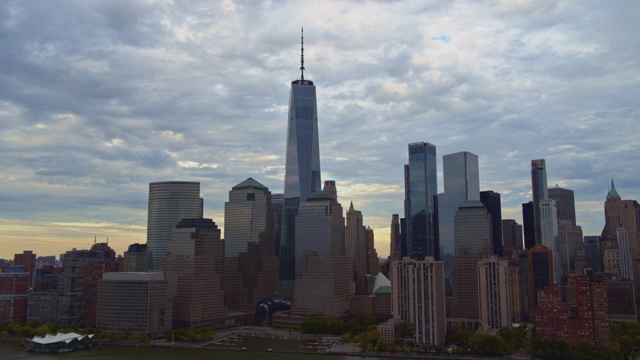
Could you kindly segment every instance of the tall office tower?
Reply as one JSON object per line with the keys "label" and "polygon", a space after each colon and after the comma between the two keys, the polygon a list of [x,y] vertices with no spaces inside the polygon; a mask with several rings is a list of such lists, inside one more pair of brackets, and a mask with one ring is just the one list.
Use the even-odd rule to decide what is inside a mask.
{"label": "tall office tower", "polygon": [[182,218],[202,218],[203,214],[203,200],[200,196],[200,182],[172,181],[170,182],[157,182],[149,184],[148,222],[147,233],[147,250],[151,255],[151,263],[148,269],[160,271],[162,264],[162,260],[167,252],[167,243],[171,238],[175,227]]}
{"label": "tall office tower", "polygon": [[372,276],[377,275],[380,271],[380,267],[379,258],[375,247],[374,234],[373,229],[368,226],[365,230],[366,243],[367,261],[367,274]]}
{"label": "tall office tower", "polygon": [[523,275],[522,268],[517,260],[509,260],[509,278],[508,283],[510,300],[510,306],[511,310],[510,319],[511,323],[519,323],[525,320],[528,312],[525,307],[525,302],[524,291],[526,286]]}
{"label": "tall office tower", "polygon": [[558,241],[558,235],[557,212],[555,200],[548,199],[539,201],[540,206],[539,217],[540,232],[539,237],[540,243],[548,248],[552,251],[553,260],[554,280],[558,285],[562,283],[561,278],[562,272],[560,258],[557,241]]}
{"label": "tall office tower", "polygon": [[274,234],[275,238],[274,245],[274,254],[279,257],[280,249],[281,232],[284,202],[284,194],[280,193],[275,193],[271,196],[274,213],[273,217],[274,219]]}
{"label": "tall office tower", "polygon": [[536,244],[541,243],[540,208],[540,201],[548,199],[547,177],[546,172],[546,165],[544,159],[531,160],[532,194],[534,207],[534,220]]}
{"label": "tall office tower", "polygon": [[350,262],[346,252],[345,241],[345,221],[342,208],[333,195],[324,191],[318,191],[307,197],[306,201],[300,205],[296,222],[296,263],[295,292],[292,313],[300,315],[312,315],[330,318],[340,318],[349,307],[350,285]]}
{"label": "tall office tower", "polygon": [[518,224],[515,220],[511,219],[502,219],[502,234],[504,246],[504,257],[511,259],[517,259],[517,256],[523,249],[522,225]]}
{"label": "tall office tower", "polygon": [[456,249],[452,261],[452,279],[453,295],[451,303],[451,316],[460,325],[476,328],[479,324],[479,317],[478,298],[479,294],[477,274],[477,265],[479,261],[493,254],[492,235],[492,221],[491,216],[483,204],[479,200],[462,202],[454,218],[455,241]]}
{"label": "tall office tower", "polygon": [[26,323],[27,319],[29,284],[30,274],[26,272],[9,272],[5,273],[0,273],[0,323],[4,324],[21,323]]}
{"label": "tall office tower", "polygon": [[593,340],[597,349],[603,350],[605,342],[610,340],[611,335],[610,330],[608,312],[608,304],[606,286],[601,275],[595,276],[576,274],[571,274],[568,278],[566,296],[568,305],[575,307],[576,319],[576,324],[572,327],[575,331],[574,338]]}
{"label": "tall office tower", "polygon": [[620,252],[617,241],[605,241],[605,247],[602,252],[603,262],[603,272],[609,274],[616,276],[620,276]]}
{"label": "tall office tower", "polygon": [[592,269],[594,273],[603,272],[602,258],[602,254],[600,244],[600,236],[584,236],[585,263],[585,269]]}
{"label": "tall office tower", "polygon": [[392,214],[391,226],[390,235],[390,250],[389,261],[397,261],[402,259],[402,251],[401,232],[401,228],[400,219],[398,214]]}
{"label": "tall office tower", "polygon": [[541,244],[536,244],[535,246],[527,250],[528,282],[529,306],[529,314],[533,320],[538,306],[538,292],[553,284],[554,284],[553,277],[554,273],[553,264],[552,251],[548,248]]}
{"label": "tall office tower", "polygon": [[196,218],[181,220],[175,227],[172,237],[167,244],[167,255],[163,260],[163,271],[168,283],[168,295],[173,305],[173,327],[199,327],[210,326],[218,322],[229,313],[224,303],[224,295],[222,275],[224,271],[224,242],[220,240],[220,231],[215,223],[211,219]]}
{"label": "tall office tower", "polygon": [[586,270],[585,263],[585,251],[583,250],[578,250],[574,259],[574,263],[575,269],[574,273],[578,274],[582,274],[585,273],[585,268]]}
{"label": "tall office tower", "polygon": [[491,257],[480,260],[477,264],[477,278],[479,293],[478,305],[479,309],[479,321],[481,328],[485,331],[499,330],[503,327],[511,327],[511,299],[509,281],[509,260],[500,259],[493,254]]}
{"label": "tall office tower", "polygon": [[469,152],[464,151],[443,156],[443,165],[444,193],[438,194],[438,213],[439,235],[439,242],[444,253],[453,254],[455,250],[454,245],[454,231],[453,220],[458,207],[463,201],[480,200],[478,156]]}
{"label": "tall office tower", "polygon": [[35,275],[36,265],[36,254],[29,250],[25,250],[22,254],[14,254],[14,261],[13,266],[24,266],[27,273],[29,273],[29,288],[33,287]]}
{"label": "tall office tower", "polygon": [[518,256],[518,263],[522,276],[522,286],[523,308],[523,312],[522,314],[524,319],[529,318],[530,310],[530,306],[532,298],[529,292],[530,281],[529,276],[528,251],[524,251],[526,252],[521,252]]}
{"label": "tall office tower", "polygon": [[406,218],[401,218],[400,221],[400,227],[401,231],[400,235],[401,251],[401,258],[407,257],[409,256],[408,252],[407,241],[407,223]]}
{"label": "tall office tower", "polygon": [[[610,189],[607,195],[604,206],[605,214],[605,225],[602,231],[600,245],[603,253],[605,253],[607,248],[617,248],[620,252],[620,244],[621,240],[618,235],[626,237],[622,241],[628,245],[629,258],[631,259],[632,274],[637,274],[640,270],[638,262],[635,260],[640,258],[640,204],[634,200],[623,200],[618,193],[612,180]],[[636,298],[640,298],[640,277],[633,275],[634,286],[636,293]],[[622,259],[622,254],[618,252],[618,257]]]}
{"label": "tall office tower", "polygon": [[267,187],[252,178],[249,178],[233,187],[229,194],[229,201],[225,203],[225,226],[224,230],[225,264],[224,280],[225,290],[225,304],[231,311],[248,312],[253,312],[257,303],[276,294],[278,290],[278,260],[273,252],[275,239],[274,234],[273,210],[271,202],[271,194]]}
{"label": "tall office tower", "polygon": [[335,180],[324,180],[324,185],[322,190],[332,195],[337,202],[338,200],[338,196],[336,187]]}
{"label": "tall office tower", "polygon": [[484,205],[479,201],[464,201],[459,207],[454,219],[455,247],[455,256],[472,255],[493,255],[493,225],[492,216]]}
{"label": "tall office tower", "polygon": [[409,164],[405,165],[405,214],[407,230],[407,249],[409,257],[420,260],[427,256],[431,256],[438,260],[440,259],[439,250],[437,204],[437,178],[436,147],[430,143],[422,142],[408,144]]}
{"label": "tall office tower", "polygon": [[465,194],[465,200],[469,201],[476,200],[480,200],[478,155],[465,151],[443,156],[443,167],[444,193],[460,193]]}
{"label": "tall office tower", "polygon": [[363,293],[367,292],[367,262],[366,239],[365,228],[363,225],[363,217],[361,212],[354,209],[352,201],[350,207],[346,214],[346,245],[347,255],[349,256],[353,273],[353,280],[355,283],[355,293]]}
{"label": "tall office tower", "polygon": [[502,225],[501,202],[501,198],[499,193],[490,190],[480,192],[480,200],[491,216],[492,224],[492,238],[493,254],[503,257],[504,256],[502,235]]}
{"label": "tall office tower", "polygon": [[106,331],[119,332],[126,331],[141,334],[148,334],[152,339],[163,335],[171,329],[172,307],[167,293],[168,285],[162,272],[115,273],[107,273],[99,283],[97,298],[97,328]]}
{"label": "tall office tower", "polygon": [[444,344],[446,332],[446,318],[444,284],[444,264],[440,261],[436,261],[430,256],[421,261],[405,258],[404,260],[393,262],[391,266],[392,304],[392,312],[394,319],[401,319],[414,326],[414,341],[419,345],[440,345]]}
{"label": "tall office tower", "polygon": [[73,250],[65,253],[62,265],[60,277],[61,287],[58,302],[58,325],[68,326],[75,324],[85,327],[95,327],[97,304],[97,298],[98,282],[105,272],[113,272],[115,268],[115,252],[105,243],[95,243],[90,250]]}
{"label": "tall office tower", "polygon": [[557,186],[548,189],[548,198],[556,201],[559,222],[562,220],[569,220],[571,225],[576,225],[575,205],[574,192],[573,190],[559,187]]}
{"label": "tall office tower", "polygon": [[129,245],[128,250],[124,254],[124,265],[123,272],[147,272],[149,268],[150,258],[150,254],[147,250],[147,244],[134,243],[134,244]]}
{"label": "tall office tower", "polygon": [[559,215],[558,220],[558,229],[557,246],[560,262],[561,273],[563,276],[572,273],[578,273],[576,263],[576,258],[579,253],[584,253],[583,238],[582,228],[579,226],[573,225],[570,220],[561,219]]}
{"label": "tall office tower", "polygon": [[523,203],[522,206],[523,228],[525,249],[528,249],[532,247],[536,244],[535,233],[534,207],[532,200],[527,203]]}
{"label": "tall office tower", "polygon": [[620,275],[621,279],[632,280],[634,279],[634,276],[632,268],[632,261],[630,251],[629,239],[627,230],[623,226],[619,226],[617,230],[618,247],[619,251],[620,267]]}
{"label": "tall office tower", "polygon": [[304,55],[304,49],[302,40],[301,54],[300,79],[292,81],[291,86],[289,104],[284,193],[283,224],[281,231],[280,267],[279,276],[281,290],[287,300],[292,300],[294,283],[296,271],[296,219],[300,205],[313,193],[321,190],[321,178],[320,167],[316,89],[313,82],[305,78]]}

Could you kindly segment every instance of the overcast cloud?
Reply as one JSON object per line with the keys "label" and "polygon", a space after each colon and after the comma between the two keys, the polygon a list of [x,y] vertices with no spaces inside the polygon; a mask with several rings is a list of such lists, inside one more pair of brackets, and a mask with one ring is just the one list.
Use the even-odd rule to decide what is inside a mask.
{"label": "overcast cloud", "polygon": [[29,248],[39,255],[56,255],[71,248],[89,248],[95,235],[121,254],[131,242],[146,242],[148,182],[178,180],[200,181],[206,216],[224,227],[224,205],[231,187],[251,176],[276,192],[282,192],[289,86],[298,77],[301,26],[305,31],[305,67],[317,87],[322,177],[337,180],[339,199],[345,208],[351,200],[375,232],[377,252],[384,257],[389,253],[389,226],[392,213],[403,213],[403,170],[409,142],[428,141],[437,146],[440,192],[442,188],[442,155],[466,150],[479,155],[481,189],[502,193],[503,218],[514,218],[521,224],[521,203],[530,201],[530,159],[546,158],[549,187],[555,184],[575,190],[578,222],[586,235],[598,235],[604,224],[603,204],[612,176],[623,199],[639,199],[640,31],[638,1],[348,1],[102,1],[4,1],[0,2],[0,248],[0,259]]}

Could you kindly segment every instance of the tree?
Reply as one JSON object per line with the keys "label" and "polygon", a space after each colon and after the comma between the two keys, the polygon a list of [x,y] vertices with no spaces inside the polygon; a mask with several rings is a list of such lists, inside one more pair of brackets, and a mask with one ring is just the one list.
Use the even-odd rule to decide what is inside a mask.
{"label": "tree", "polygon": [[498,335],[492,335],[478,332],[469,338],[469,345],[471,353],[480,355],[489,356],[500,356],[507,355],[508,350],[507,345],[503,338]]}

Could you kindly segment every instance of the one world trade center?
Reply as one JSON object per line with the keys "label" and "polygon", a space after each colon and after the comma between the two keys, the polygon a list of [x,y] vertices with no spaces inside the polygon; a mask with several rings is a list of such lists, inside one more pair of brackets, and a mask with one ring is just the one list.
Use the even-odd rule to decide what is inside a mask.
{"label": "one world trade center", "polygon": [[287,134],[285,180],[284,185],[284,199],[283,220],[281,233],[280,264],[280,287],[286,300],[293,300],[293,289],[295,278],[295,248],[296,218],[300,203],[304,202],[311,194],[321,189],[316,93],[316,88],[313,82],[305,78],[304,55],[304,41],[301,37],[301,56],[300,79],[292,81],[290,90]]}

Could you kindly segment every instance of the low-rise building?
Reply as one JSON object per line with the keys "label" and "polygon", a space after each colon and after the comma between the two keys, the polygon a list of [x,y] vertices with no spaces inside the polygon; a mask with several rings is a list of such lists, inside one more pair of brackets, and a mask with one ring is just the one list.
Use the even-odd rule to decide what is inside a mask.
{"label": "low-rise building", "polygon": [[164,333],[172,328],[172,307],[168,295],[168,286],[163,273],[159,272],[151,272],[149,273],[105,273],[103,279],[99,281],[98,288],[97,315],[97,328],[108,331],[128,331],[134,333],[145,333],[153,336]]}

